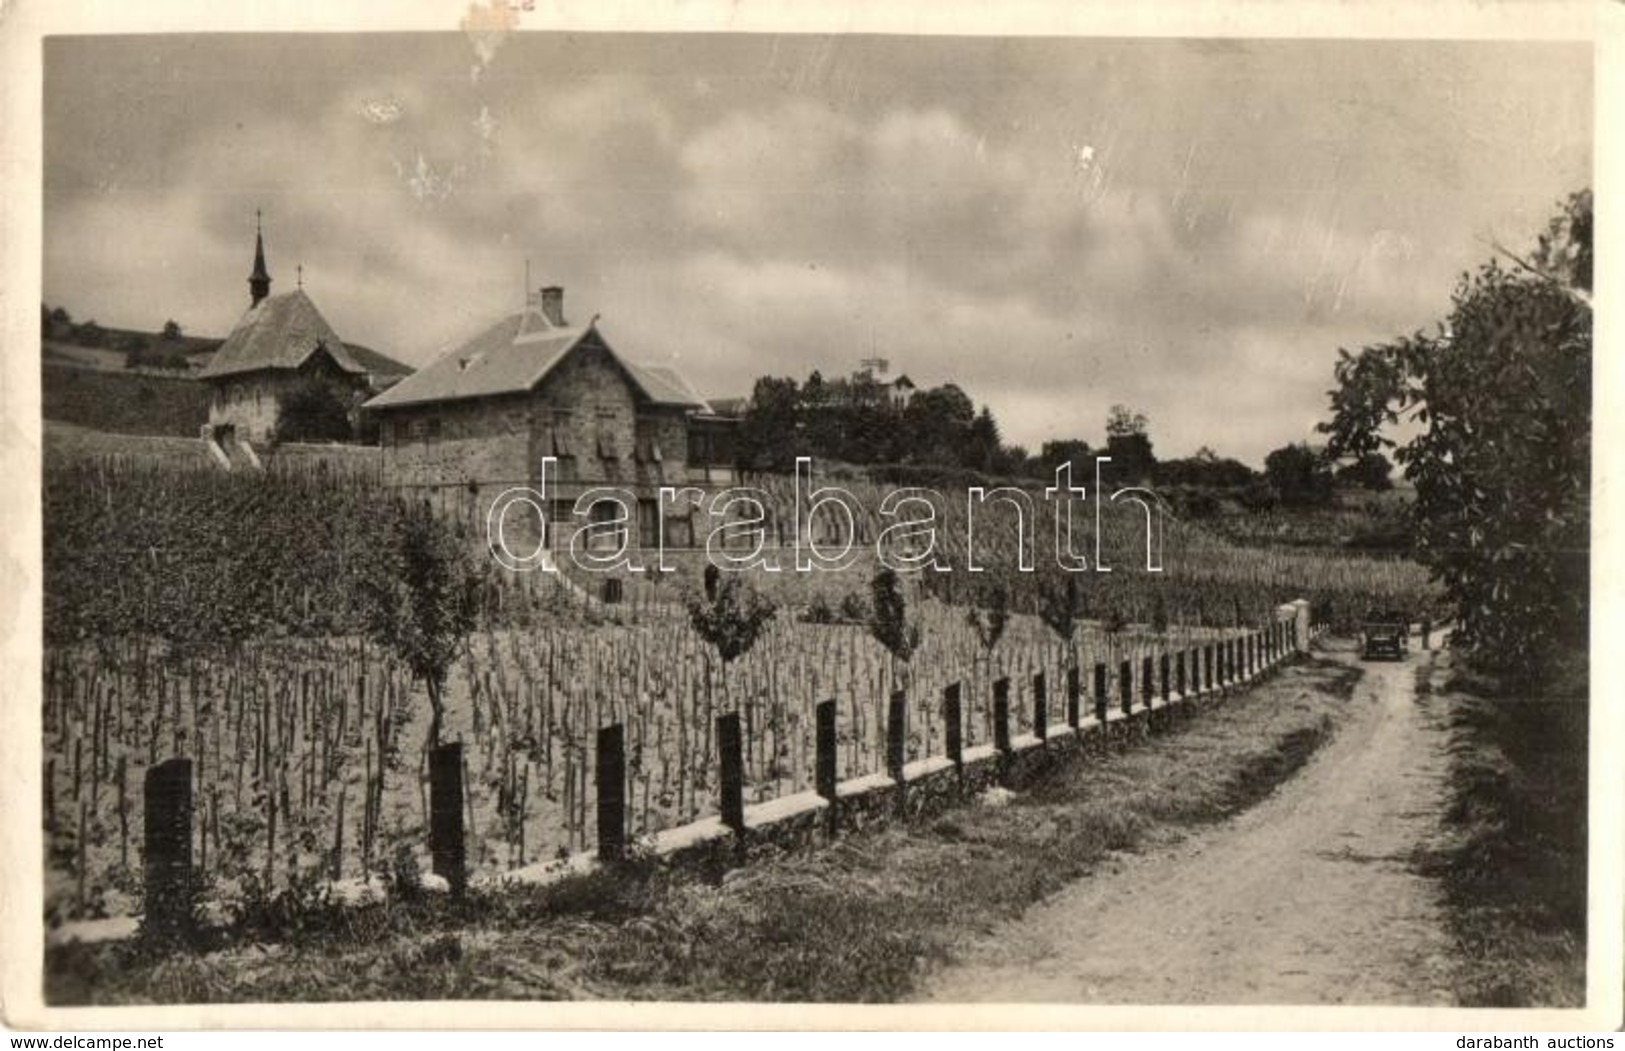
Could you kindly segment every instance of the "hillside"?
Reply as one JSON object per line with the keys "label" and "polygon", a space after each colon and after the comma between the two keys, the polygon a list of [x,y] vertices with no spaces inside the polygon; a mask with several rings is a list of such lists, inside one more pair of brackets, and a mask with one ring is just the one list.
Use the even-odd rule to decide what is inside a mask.
{"label": "hillside", "polygon": [[[167,357],[174,363],[184,358],[185,369],[172,365],[162,370],[178,374],[193,374],[203,369],[224,343],[224,337],[188,335],[183,332],[168,337],[161,332],[103,326],[93,321],[75,323],[65,317],[53,320],[48,313],[42,320],[42,359],[48,362],[77,365],[81,367],[122,371],[128,367],[130,349],[142,344],[153,358]],[[412,373],[413,368],[375,349],[345,340],[345,346],[360,364],[389,383]]]}
{"label": "hillside", "polygon": [[[196,437],[208,418],[209,388],[197,378],[225,341],[220,338],[144,331],[59,320],[41,324],[42,418],[103,431],[134,435]],[[355,360],[374,374],[381,387],[388,386],[414,371],[408,366],[365,345],[345,343]],[[132,350],[139,354],[140,363],[131,362]]]}
{"label": "hillside", "polygon": [[165,376],[146,369],[138,372],[114,371],[47,360],[42,367],[41,407],[43,419],[131,435],[196,437],[208,418],[209,394],[207,385],[187,376]]}

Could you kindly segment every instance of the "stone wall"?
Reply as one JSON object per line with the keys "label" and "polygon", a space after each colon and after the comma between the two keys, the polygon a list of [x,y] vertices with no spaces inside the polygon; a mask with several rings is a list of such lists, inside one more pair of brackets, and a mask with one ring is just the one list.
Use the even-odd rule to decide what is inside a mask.
{"label": "stone wall", "polygon": [[532,478],[531,398],[523,394],[496,398],[442,402],[420,407],[409,407],[379,413],[385,483],[400,486],[461,487],[472,481],[508,485],[528,484]]}
{"label": "stone wall", "polygon": [[533,393],[443,402],[380,411],[386,483],[408,487],[467,486],[471,483],[497,492],[511,485],[536,485],[543,457],[557,457],[558,473],[550,478],[550,495],[566,500],[596,486],[624,488],[652,495],[658,486],[684,484],[687,449],[686,414],[682,409],[641,406],[630,379],[605,347],[585,340],[553,369]]}

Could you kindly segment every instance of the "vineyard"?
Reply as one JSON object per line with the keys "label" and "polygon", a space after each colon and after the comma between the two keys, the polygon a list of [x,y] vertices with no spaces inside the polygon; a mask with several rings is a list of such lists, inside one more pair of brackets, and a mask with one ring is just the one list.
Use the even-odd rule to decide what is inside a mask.
{"label": "vineyard", "polygon": [[[53,920],[133,912],[139,899],[142,771],[172,755],[192,758],[198,814],[194,857],[217,902],[246,903],[422,864],[428,809],[424,762],[428,720],[424,689],[392,651],[367,637],[366,597],[383,573],[401,503],[364,476],[319,470],[304,461],[251,478],[108,457],[57,455],[47,458],[45,747],[48,913]],[[601,725],[625,725],[630,832],[640,838],[715,812],[718,778],[714,717],[737,710],[743,721],[747,802],[804,791],[813,781],[814,705],[833,698],[840,712],[838,775],[845,779],[884,770],[885,702],[895,688],[908,691],[909,759],[942,752],[941,691],[954,682],[964,689],[968,746],[991,739],[993,680],[1009,678],[1016,733],[1029,729],[1033,675],[1060,684],[1068,667],[1141,661],[1258,628],[1280,602],[1304,594],[1321,607],[1316,619],[1377,604],[1423,608],[1430,596],[1421,571],[1409,563],[1237,549],[1170,518],[1161,573],[1145,573],[1143,512],[1102,519],[1113,572],[1081,574],[1078,628],[1066,641],[1037,614],[1061,572],[1016,573],[1014,532],[993,515],[977,526],[979,574],[965,573],[963,506],[946,505],[941,538],[955,572],[905,577],[903,592],[920,643],[906,662],[896,659],[865,627],[872,553],[844,574],[749,573],[749,584],[780,604],[760,640],[728,663],[692,629],[681,602],[699,588],[699,553],[682,553],[675,584],[640,576],[616,605],[583,596],[579,576],[504,573],[480,559],[477,626],[462,639],[447,684],[443,740],[463,740],[470,867],[480,876],[551,862],[594,846],[593,738]],[[1011,612],[1002,635],[974,627],[966,610],[1007,601]],[[763,482],[773,519],[794,517],[786,479]],[[878,508],[882,493],[849,483],[866,507]],[[871,546],[881,523],[860,519],[860,541]],[[464,528],[467,549],[482,550],[484,537]],[[1093,554],[1092,528],[1075,545]]]}

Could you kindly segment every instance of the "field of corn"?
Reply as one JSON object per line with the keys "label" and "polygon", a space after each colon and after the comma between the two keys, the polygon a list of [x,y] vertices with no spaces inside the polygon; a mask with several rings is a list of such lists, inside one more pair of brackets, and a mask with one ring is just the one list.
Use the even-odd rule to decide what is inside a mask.
{"label": "field of corn", "polygon": [[[318,893],[331,881],[426,867],[425,691],[390,649],[368,636],[363,604],[389,536],[392,496],[365,479],[304,469],[244,478],[131,459],[55,455],[46,461],[46,668],[44,696],[48,919],[131,913],[139,901],[142,773],[153,763],[177,755],[194,760],[195,858],[215,901],[238,906]],[[1056,699],[1070,660],[1084,667],[1170,652],[1261,624],[1278,603],[1308,596],[1326,619],[1373,604],[1422,608],[1430,595],[1421,570],[1406,563],[1239,549],[1169,519],[1160,573],[1145,572],[1143,514],[1133,508],[1105,525],[1111,573],[1080,573],[1080,627],[1068,644],[1035,614],[1060,572],[1015,573],[1014,533],[995,516],[978,525],[977,574],[965,573],[963,501],[948,503],[941,543],[952,572],[904,578],[909,619],[919,626],[920,647],[903,666],[863,626],[871,555],[843,574],[751,573],[748,580],[780,608],[750,652],[726,666],[691,627],[681,601],[699,587],[698,553],[680,555],[676,583],[636,578],[613,607],[586,596],[583,575],[484,573],[477,627],[463,640],[448,683],[445,739],[465,742],[469,859],[477,877],[556,860],[594,845],[593,738],[600,725],[626,726],[631,833],[639,837],[716,812],[715,715],[737,709],[745,725],[747,802],[803,790],[813,783],[813,706],[830,698],[839,702],[840,778],[882,771],[886,697],[907,687],[911,759],[943,751],[939,697],[949,683],[963,684],[969,745],[989,741],[992,681],[1008,676],[1017,733],[1028,729],[1032,676],[1043,671]],[[1012,611],[1006,631],[992,644],[967,621],[967,606],[988,606],[1002,588]],[[793,516],[787,479],[762,482],[773,516]],[[1047,520],[1036,528],[1040,567],[1049,561]],[[879,507],[879,492],[849,482],[867,508]],[[879,522],[862,518],[859,538],[872,546]],[[1092,529],[1076,545],[1093,556]]]}

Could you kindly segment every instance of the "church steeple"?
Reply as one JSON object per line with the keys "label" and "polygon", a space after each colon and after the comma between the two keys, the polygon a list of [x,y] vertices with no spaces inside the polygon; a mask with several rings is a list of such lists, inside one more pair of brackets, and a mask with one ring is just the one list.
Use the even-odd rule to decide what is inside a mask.
{"label": "church steeple", "polygon": [[269,295],[271,279],[266,267],[264,256],[263,238],[261,228],[261,212],[256,209],[256,244],[253,271],[248,279],[252,299],[251,306],[257,305]]}

